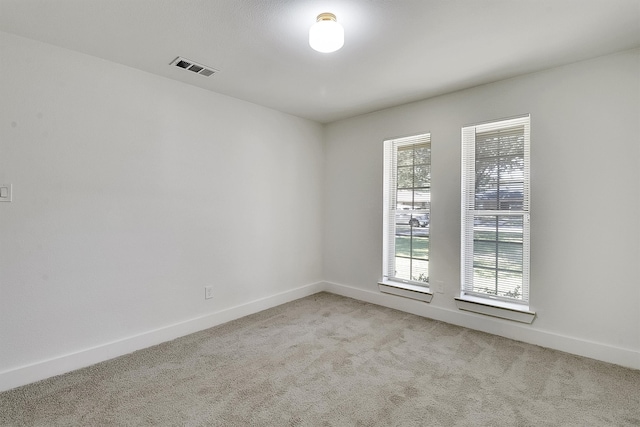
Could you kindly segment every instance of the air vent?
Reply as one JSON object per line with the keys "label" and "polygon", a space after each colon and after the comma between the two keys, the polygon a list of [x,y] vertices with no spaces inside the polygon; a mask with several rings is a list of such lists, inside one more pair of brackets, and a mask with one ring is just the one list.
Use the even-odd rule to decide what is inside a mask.
{"label": "air vent", "polygon": [[212,68],[195,62],[181,57],[178,57],[169,64],[207,77],[219,71]]}

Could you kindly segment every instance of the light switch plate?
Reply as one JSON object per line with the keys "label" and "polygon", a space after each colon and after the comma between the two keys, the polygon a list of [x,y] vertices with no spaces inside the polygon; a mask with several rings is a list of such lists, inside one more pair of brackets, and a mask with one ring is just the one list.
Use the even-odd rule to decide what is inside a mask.
{"label": "light switch plate", "polygon": [[12,184],[0,184],[0,202],[11,202],[12,200]]}

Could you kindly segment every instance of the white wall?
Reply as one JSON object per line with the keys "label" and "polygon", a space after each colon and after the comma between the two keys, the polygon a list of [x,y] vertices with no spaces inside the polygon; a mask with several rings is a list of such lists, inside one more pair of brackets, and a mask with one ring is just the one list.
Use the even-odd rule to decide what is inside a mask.
{"label": "white wall", "polygon": [[[77,367],[193,330],[188,328],[118,347],[108,345],[232,308],[267,298],[267,302],[234,314],[238,315],[316,291],[313,287],[301,293],[294,290],[322,280],[323,129],[322,125],[102,60],[0,32],[0,183],[12,183],[14,192],[12,203],[0,203],[0,383],[0,390]],[[103,346],[104,350],[84,359],[68,357]],[[214,299],[204,300],[204,285],[214,286]],[[51,361],[64,360],[36,371],[26,368]],[[230,316],[195,325],[202,327]]]}
{"label": "white wall", "polygon": [[[631,51],[525,76],[322,126],[305,120],[101,60],[0,32],[0,183],[14,183],[14,202],[0,204],[0,390],[99,361],[324,289],[454,323],[640,369],[640,145],[640,51]],[[539,315],[530,326],[458,311],[453,302],[459,286],[460,170],[460,129],[463,125],[525,113],[532,114],[532,307]],[[432,280],[444,280],[446,289],[428,305],[378,293],[376,284],[381,275],[382,187],[382,142],[385,138],[430,131],[433,139]],[[214,286],[214,299],[204,300],[204,285]]]}
{"label": "white wall", "polygon": [[[330,124],[326,135],[325,240],[324,276],[333,291],[509,337],[640,368],[640,93],[640,51],[634,50],[507,80]],[[460,178],[461,126],[526,113],[531,113],[532,163],[532,224],[531,307],[538,314],[531,327],[456,310],[453,297],[460,293]],[[413,134],[431,131],[432,147],[431,280],[445,281],[445,294],[435,294],[430,306],[377,293],[377,281],[381,276],[382,242],[382,141],[386,138]]]}

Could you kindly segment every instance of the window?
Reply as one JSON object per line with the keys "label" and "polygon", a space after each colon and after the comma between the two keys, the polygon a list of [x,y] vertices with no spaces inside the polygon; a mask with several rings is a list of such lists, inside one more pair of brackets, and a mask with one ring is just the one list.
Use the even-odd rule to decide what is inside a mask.
{"label": "window", "polygon": [[472,296],[491,305],[501,305],[527,311],[529,302],[529,255],[530,119],[528,115],[521,117],[462,128],[462,271],[461,298]]}
{"label": "window", "polygon": [[429,280],[429,245],[431,182],[431,148],[430,133],[384,141],[384,248],[383,271],[384,281],[420,286],[423,291]]}

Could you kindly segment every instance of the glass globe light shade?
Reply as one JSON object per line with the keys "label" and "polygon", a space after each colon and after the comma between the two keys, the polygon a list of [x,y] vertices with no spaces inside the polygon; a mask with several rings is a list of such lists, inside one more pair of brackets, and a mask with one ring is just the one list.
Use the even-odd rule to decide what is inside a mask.
{"label": "glass globe light shade", "polygon": [[339,50],[344,44],[344,29],[336,20],[335,15],[328,13],[323,13],[318,16],[316,23],[312,25],[309,31],[309,44],[314,50],[325,53],[333,52]]}

